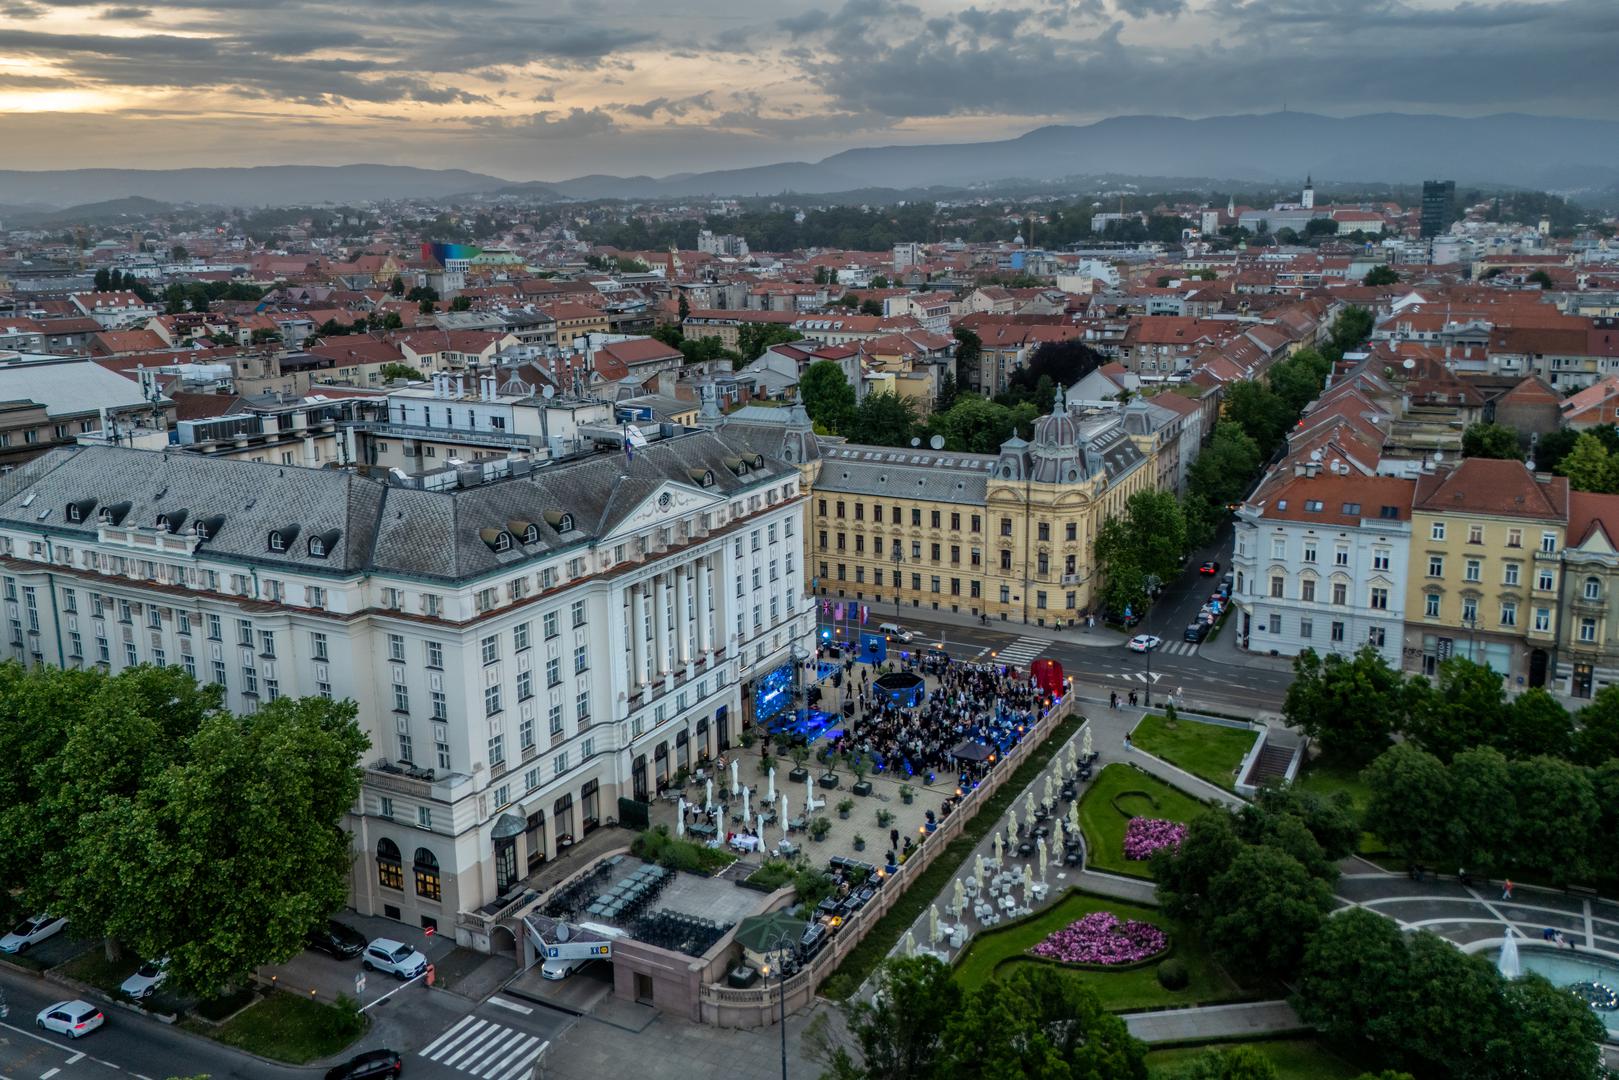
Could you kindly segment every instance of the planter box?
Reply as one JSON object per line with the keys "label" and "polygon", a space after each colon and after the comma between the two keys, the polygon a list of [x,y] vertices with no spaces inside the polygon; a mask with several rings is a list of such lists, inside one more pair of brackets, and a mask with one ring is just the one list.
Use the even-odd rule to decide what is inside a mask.
{"label": "planter box", "polygon": [[851,793],[857,796],[869,796],[874,789],[870,781],[862,780],[851,786]]}
{"label": "planter box", "polygon": [[808,779],[809,775],[809,770],[804,767],[797,767],[789,772],[788,776],[789,782],[801,783]]}
{"label": "planter box", "polygon": [[820,787],[827,789],[834,789],[838,787],[840,780],[837,774],[830,773],[826,773],[817,778],[817,782]]}

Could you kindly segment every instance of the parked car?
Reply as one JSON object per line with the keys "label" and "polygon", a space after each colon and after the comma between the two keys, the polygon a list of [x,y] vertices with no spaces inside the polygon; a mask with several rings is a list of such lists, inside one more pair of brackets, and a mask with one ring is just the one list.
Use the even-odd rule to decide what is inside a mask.
{"label": "parked car", "polygon": [[1198,643],[1204,640],[1211,631],[1213,624],[1200,620],[1193,622],[1186,627],[1183,635],[1184,641]]}
{"label": "parked car", "polygon": [[365,949],[362,960],[365,969],[390,973],[403,980],[417,977],[425,971],[426,959],[422,954],[410,946],[391,939],[379,938],[372,941]]}
{"label": "parked car", "polygon": [[139,1001],[148,997],[165,981],[167,974],[167,957],[154,962],[150,961],[141,964],[136,971],[120,985],[121,992],[132,999]]}
{"label": "parked car", "polygon": [[359,956],[366,948],[367,940],[361,933],[334,919],[329,919],[310,932],[306,939],[306,946],[311,949],[324,952],[340,960],[352,959]]}
{"label": "parked car", "polygon": [[1147,653],[1157,648],[1162,643],[1162,639],[1156,635],[1146,634],[1141,634],[1129,639],[1128,648],[1134,652]]}
{"label": "parked car", "polygon": [[907,644],[913,639],[914,635],[912,631],[892,622],[879,623],[878,631]]}
{"label": "parked car", "polygon": [[[544,960],[541,966],[541,978],[554,981],[564,979],[577,970],[594,961],[592,957],[560,958]],[[612,941],[625,935],[623,930],[608,925],[582,921],[579,925],[582,930],[589,931],[597,937]]]}
{"label": "parked car", "polygon": [[78,1039],[104,1025],[105,1017],[99,1008],[81,999],[60,1001],[47,1007],[37,1014],[36,1023],[39,1028],[67,1035],[71,1038]]}
{"label": "parked car", "polygon": [[1206,576],[1214,576],[1220,572],[1220,563],[1215,560],[1209,560],[1202,563],[1199,568],[1199,574]]}
{"label": "parked car", "polygon": [[11,954],[20,954],[25,952],[31,947],[59,932],[66,924],[67,920],[63,917],[42,913],[23,920],[0,940],[0,952]]}
{"label": "parked car", "polygon": [[328,1070],[325,1075],[325,1080],[370,1080],[374,1078],[399,1075],[402,1071],[402,1056],[393,1050],[381,1049],[360,1054]]}

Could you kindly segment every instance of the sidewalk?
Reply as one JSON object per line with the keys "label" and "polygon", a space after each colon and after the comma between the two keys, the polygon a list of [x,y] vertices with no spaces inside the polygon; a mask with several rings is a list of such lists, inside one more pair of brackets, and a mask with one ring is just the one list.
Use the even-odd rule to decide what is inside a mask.
{"label": "sidewalk", "polygon": [[1208,1041],[1248,1035],[1272,1035],[1305,1030],[1309,1028],[1286,1001],[1243,1003],[1127,1014],[1123,1017],[1131,1035],[1148,1043],[1162,1043]]}
{"label": "sidewalk", "polygon": [[1239,632],[1236,623],[1241,614],[1234,610],[1216,636],[1199,646],[1198,657],[1226,666],[1249,668],[1291,673],[1293,666],[1292,657],[1273,657],[1265,653],[1253,653],[1238,647]]}
{"label": "sidewalk", "polygon": [[1042,626],[1032,622],[993,618],[986,624],[968,613],[926,608],[903,609],[898,617],[892,614],[891,605],[882,607],[872,606],[870,623],[894,621],[900,625],[912,628],[914,623],[930,623],[1003,633],[1020,637],[1036,638],[1073,645],[1103,648],[1115,648],[1123,645],[1130,635],[1105,627],[1100,623],[1087,630],[1082,622],[1076,626],[1065,622],[1063,630],[1058,631],[1051,625]]}

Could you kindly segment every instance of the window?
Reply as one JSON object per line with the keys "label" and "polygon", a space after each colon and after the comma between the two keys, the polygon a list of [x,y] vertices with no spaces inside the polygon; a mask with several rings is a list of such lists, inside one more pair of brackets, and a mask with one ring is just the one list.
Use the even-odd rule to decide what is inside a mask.
{"label": "window", "polygon": [[561,683],[560,673],[560,658],[556,657],[550,657],[546,663],[546,667],[547,687],[554,687]]}
{"label": "window", "polygon": [[588,689],[578,691],[576,698],[576,719],[581,724],[588,723],[590,710],[590,697]]}
{"label": "window", "polygon": [[558,754],[553,761],[553,776],[560,776],[568,770],[568,753],[565,751]]}
{"label": "window", "polygon": [[1446,523],[1442,521],[1436,521],[1431,524],[1430,538],[1434,541],[1444,541],[1446,538]]}
{"label": "window", "polygon": [[1555,552],[1557,544],[1557,534],[1554,532],[1543,532],[1541,539],[1540,550],[1545,553],[1551,553]]}
{"label": "window", "polygon": [[443,648],[441,643],[434,641],[425,642],[426,666],[431,669],[442,669],[444,665],[443,660]]}
{"label": "window", "polygon": [[581,644],[574,649],[574,669],[576,673],[581,673],[588,670],[588,646]]}
{"label": "window", "polygon": [[1275,634],[1280,634],[1281,630],[1281,618],[1280,614],[1273,613],[1268,616],[1267,628],[1270,633]]}
{"label": "window", "polygon": [[[1339,545],[1335,551],[1335,565],[1342,567],[1349,565],[1349,549],[1345,546]],[[1381,568],[1387,569],[1387,558],[1385,554]]]}
{"label": "window", "polygon": [[402,663],[406,661],[404,636],[391,633],[387,635],[389,656],[390,661]]}
{"label": "window", "polygon": [[451,768],[451,753],[448,738],[448,732],[447,725],[435,723],[433,729],[437,767],[446,771]]}
{"label": "window", "polygon": [[313,659],[320,661],[329,660],[327,636],[323,633],[311,632],[311,651]]}
{"label": "window", "polygon": [[1444,577],[1444,560],[1442,556],[1434,555],[1430,555],[1428,563],[1428,576],[1436,578]]}
{"label": "window", "polygon": [[487,744],[489,763],[492,769],[504,765],[504,736],[502,732],[496,731],[489,738]]}
{"label": "window", "polygon": [[1425,617],[1430,618],[1436,618],[1440,617],[1440,608],[1441,598],[1439,594],[1435,593],[1429,593],[1425,595]]}
{"label": "window", "polygon": [[1388,607],[1388,589],[1381,587],[1372,587],[1370,591],[1370,607],[1377,610],[1386,610]]}
{"label": "window", "polygon": [[1507,627],[1515,626],[1517,617],[1517,603],[1513,601],[1502,601],[1500,609],[1500,625]]}
{"label": "window", "polygon": [[126,661],[126,665],[132,667],[139,664],[137,649],[134,643],[126,641],[125,645]]}
{"label": "window", "polygon": [[1537,578],[1536,589],[1542,591],[1552,591],[1555,587],[1554,572],[1549,569],[1540,569],[1537,574]]}
{"label": "window", "polygon": [[430,697],[432,714],[435,719],[447,719],[447,696],[443,690],[430,690]]}
{"label": "window", "polygon": [[[385,796],[379,796],[378,803],[378,816],[387,819],[391,820],[394,816],[393,800],[389,797]],[[391,841],[384,840],[382,843],[391,845]]]}
{"label": "window", "polygon": [[1481,581],[1481,560],[1474,558],[1468,558],[1465,563],[1464,579],[1469,582],[1477,582]]}
{"label": "window", "polygon": [[1368,638],[1368,642],[1373,646],[1377,648],[1383,648],[1386,644],[1386,628],[1373,626],[1369,629]]}
{"label": "window", "polygon": [[[223,687],[227,686],[226,663],[221,660],[213,660],[212,665],[212,682],[216,685]],[[106,650],[106,640],[98,637],[98,647],[101,652],[101,659],[104,663],[107,659]]]}
{"label": "window", "polygon": [[1522,547],[1522,530],[1517,528],[1508,529],[1507,538],[1507,547],[1512,548],[1518,548]]}
{"label": "window", "polygon": [[1306,578],[1301,581],[1301,600],[1305,602],[1314,602],[1316,598],[1316,586],[1317,582],[1314,579]]}
{"label": "window", "polygon": [[1583,598],[1589,601],[1599,601],[1602,597],[1602,590],[1600,578],[1593,576],[1585,579],[1583,587]]}
{"label": "window", "polygon": [[1509,562],[1504,564],[1503,571],[1503,584],[1511,586],[1515,586],[1519,584],[1521,564],[1514,562]]}
{"label": "window", "polygon": [[438,902],[442,899],[438,860],[431,852],[424,848],[417,848],[413,864],[416,895]]}
{"label": "window", "polygon": [[1477,606],[1478,602],[1476,598],[1472,597],[1464,597],[1462,604],[1462,620],[1464,624],[1476,624],[1478,620]]}
{"label": "window", "polygon": [[1330,626],[1329,635],[1331,641],[1340,643],[1345,640],[1345,624],[1341,621],[1333,621]]}
{"label": "window", "polygon": [[1270,596],[1273,598],[1283,598],[1284,592],[1285,578],[1281,575],[1272,575],[1270,579]]}
{"label": "window", "polygon": [[430,807],[426,806],[419,806],[417,810],[417,827],[424,829],[431,830],[432,826],[432,812]]}
{"label": "window", "polygon": [[1545,607],[1535,607],[1533,621],[1533,629],[1538,632],[1550,632],[1551,618],[1550,609]]}
{"label": "window", "polygon": [[502,711],[501,696],[501,688],[497,685],[484,688],[484,695],[486,715],[494,715]]}
{"label": "window", "polygon": [[1317,562],[1317,546],[1315,542],[1311,541],[1306,541],[1303,546],[1302,561],[1306,563],[1313,563]]}
{"label": "window", "polygon": [[516,680],[517,700],[523,701],[533,697],[532,671],[523,671],[518,673]]}
{"label": "window", "polygon": [[395,683],[393,687],[394,711],[402,713],[408,713],[409,709],[408,698],[408,690],[405,685]]}
{"label": "window", "polygon": [[1273,538],[1271,547],[1272,559],[1282,559],[1286,557],[1286,541],[1282,538]]}
{"label": "window", "polygon": [[1580,642],[1590,643],[1596,641],[1596,619],[1591,617],[1583,617],[1578,628],[1578,638]]}
{"label": "window", "polygon": [[499,657],[499,638],[495,635],[483,637],[480,644],[482,663],[487,666],[497,661]]}
{"label": "window", "polygon": [[[382,887],[399,891],[403,891],[402,859],[399,849],[393,841],[383,837],[378,843],[376,857],[378,868],[378,883]],[[393,817],[391,800],[383,798],[380,816],[388,818]]]}
{"label": "window", "polygon": [[1309,639],[1313,637],[1313,620],[1309,618],[1302,618],[1300,621],[1300,636],[1304,639]]}
{"label": "window", "polygon": [[1343,582],[1334,582],[1332,586],[1332,603],[1336,605],[1343,605],[1347,603],[1347,583]]}
{"label": "window", "polygon": [[586,606],[585,601],[580,600],[573,603],[571,607],[572,626],[577,627],[585,625],[586,621]]}
{"label": "window", "polygon": [[1470,544],[1483,544],[1483,526],[1476,524],[1468,526],[1468,533],[1467,542]]}

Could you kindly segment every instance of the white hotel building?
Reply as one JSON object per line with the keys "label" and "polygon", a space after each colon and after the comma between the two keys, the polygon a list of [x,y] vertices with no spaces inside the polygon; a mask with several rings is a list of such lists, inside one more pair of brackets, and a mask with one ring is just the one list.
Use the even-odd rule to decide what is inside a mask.
{"label": "white hotel building", "polygon": [[0,563],[8,629],[1,654],[24,663],[121,669],[139,663],[171,664],[225,687],[227,707],[244,712],[280,695],[353,698],[373,746],[363,763],[363,793],[346,824],[354,838],[352,901],[357,910],[451,933],[463,944],[488,950],[493,917],[521,896],[527,873],[618,812],[620,796],[646,801],[662,777],[730,745],[752,714],[751,685],[812,640],[814,615],[803,577],[801,476],[794,467],[708,432],[689,432],[638,449],[630,463],[617,451],[537,468],[526,476],[431,491],[333,469],[315,469],[91,445],[53,451],[0,478]]}

